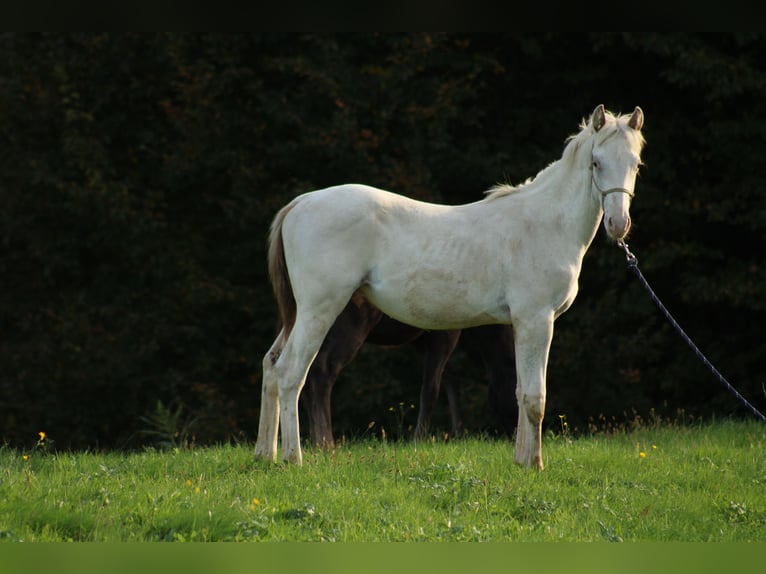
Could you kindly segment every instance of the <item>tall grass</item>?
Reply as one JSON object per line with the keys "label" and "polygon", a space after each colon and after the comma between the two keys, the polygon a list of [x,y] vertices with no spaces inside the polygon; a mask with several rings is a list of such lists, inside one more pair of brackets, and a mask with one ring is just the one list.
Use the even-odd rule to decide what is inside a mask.
{"label": "tall grass", "polygon": [[12,541],[475,541],[766,541],[766,427],[758,422],[723,422],[687,426],[649,425],[626,431],[570,437],[562,425],[562,433],[548,433],[543,443],[546,471],[534,472],[513,464],[513,445],[506,441],[472,438],[448,442],[387,442],[378,438],[350,441],[331,451],[307,450],[302,468],[253,462],[251,444],[133,453],[47,452],[45,439],[29,452],[0,448],[0,539]]}

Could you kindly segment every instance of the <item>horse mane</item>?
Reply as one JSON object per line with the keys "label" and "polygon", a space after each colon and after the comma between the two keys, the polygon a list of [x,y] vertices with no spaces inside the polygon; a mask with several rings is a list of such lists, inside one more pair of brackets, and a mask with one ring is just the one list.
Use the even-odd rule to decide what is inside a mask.
{"label": "horse mane", "polygon": [[621,132],[625,133],[629,137],[638,137],[639,151],[646,141],[640,131],[634,130],[628,126],[629,114],[615,114],[605,110],[605,125],[597,132],[592,129],[591,118],[583,118],[580,124],[578,133],[569,136],[565,141],[565,147],[560,160],[555,161],[539,171],[537,175],[529,178],[520,184],[514,185],[507,183],[498,183],[485,191],[486,199],[494,199],[506,196],[526,188],[531,184],[540,182],[546,174],[550,172],[552,167],[564,161],[566,165],[574,164],[580,150],[585,142],[594,139],[594,144],[599,143]]}
{"label": "horse mane", "polygon": [[494,185],[484,192],[488,199],[492,199],[508,195],[520,189],[533,181],[533,178],[530,177],[523,183],[515,185],[508,183],[499,183]]}

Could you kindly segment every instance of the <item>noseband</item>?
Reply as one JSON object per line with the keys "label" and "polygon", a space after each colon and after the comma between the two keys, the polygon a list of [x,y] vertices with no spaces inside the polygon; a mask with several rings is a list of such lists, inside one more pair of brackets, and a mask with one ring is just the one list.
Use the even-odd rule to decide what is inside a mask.
{"label": "noseband", "polygon": [[606,197],[610,194],[615,193],[623,193],[627,195],[632,200],[635,194],[635,192],[626,188],[620,187],[616,187],[605,190],[602,189],[596,181],[595,174],[591,168],[592,180],[593,184],[599,193],[601,197],[601,201],[602,209],[603,210]]}

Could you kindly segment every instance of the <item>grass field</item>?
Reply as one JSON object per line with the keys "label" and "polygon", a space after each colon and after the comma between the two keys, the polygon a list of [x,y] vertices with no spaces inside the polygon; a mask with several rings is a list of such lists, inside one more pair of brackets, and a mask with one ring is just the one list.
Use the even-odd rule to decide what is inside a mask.
{"label": "grass field", "polygon": [[49,436],[28,451],[0,448],[0,541],[615,541],[766,541],[766,426],[759,422],[723,421],[709,424],[648,426],[633,430],[574,437],[549,433],[543,445],[546,468],[542,473],[515,466],[510,442],[477,438],[416,444],[370,439],[347,442],[332,452],[307,450],[302,468],[253,462],[253,445],[230,445],[184,450],[148,450],[138,453],[52,452]]}

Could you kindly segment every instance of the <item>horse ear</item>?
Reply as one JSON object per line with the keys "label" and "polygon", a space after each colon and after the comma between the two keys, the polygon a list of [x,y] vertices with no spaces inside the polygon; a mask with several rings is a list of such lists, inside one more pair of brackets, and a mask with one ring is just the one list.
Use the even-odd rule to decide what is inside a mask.
{"label": "horse ear", "polygon": [[637,130],[641,130],[644,122],[644,115],[642,109],[638,106],[636,106],[634,111],[629,119],[628,124],[632,129]]}
{"label": "horse ear", "polygon": [[598,131],[602,128],[605,123],[605,109],[603,104],[599,104],[595,109],[592,114],[591,120],[594,131]]}

